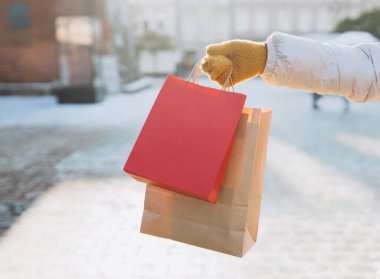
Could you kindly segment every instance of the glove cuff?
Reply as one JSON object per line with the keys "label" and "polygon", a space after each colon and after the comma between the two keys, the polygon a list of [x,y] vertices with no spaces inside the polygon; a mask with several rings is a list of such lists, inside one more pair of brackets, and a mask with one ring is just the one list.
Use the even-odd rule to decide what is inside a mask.
{"label": "glove cuff", "polygon": [[259,70],[258,74],[261,75],[264,71],[266,65],[267,57],[267,47],[265,42],[260,42],[262,43],[258,43],[259,49],[258,53],[260,58],[258,62],[259,64]]}
{"label": "glove cuff", "polygon": [[252,63],[254,63],[253,68],[252,77],[254,77],[263,73],[266,65],[267,57],[267,47],[265,42],[252,42],[252,46],[250,55]]}

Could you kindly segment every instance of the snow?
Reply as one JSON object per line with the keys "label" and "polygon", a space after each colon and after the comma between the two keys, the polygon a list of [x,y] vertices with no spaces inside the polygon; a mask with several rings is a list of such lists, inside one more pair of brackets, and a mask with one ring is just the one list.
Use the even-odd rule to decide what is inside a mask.
{"label": "snow", "polygon": [[102,102],[94,104],[58,104],[54,96],[12,97],[0,97],[0,127],[9,126],[56,126],[54,125],[69,126],[103,127],[114,126],[121,126],[129,121],[133,121],[133,117],[138,116],[140,112],[146,113],[154,102],[157,92],[154,90],[144,90],[137,94],[128,95],[119,94],[111,95]]}
{"label": "snow", "polygon": [[131,93],[139,91],[143,89],[148,88],[152,86],[152,79],[148,77],[144,77],[137,80],[124,85],[123,86],[123,91],[128,92],[126,93]]}
{"label": "snow", "polygon": [[[370,278],[374,276],[379,265],[380,195],[380,131],[379,127],[380,103],[350,104],[350,111],[345,113],[342,98],[326,96],[320,99],[320,111],[311,110],[311,96],[300,91],[267,85],[259,78],[236,86],[236,90],[247,95],[246,107],[269,107],[273,110],[258,242],[244,258],[239,259],[172,241],[139,234],[145,186],[129,178],[122,171],[123,164],[164,80],[156,79],[152,88],[133,94],[122,94],[111,96],[101,103],[90,105],[58,105],[53,96],[41,97],[0,97],[0,127],[25,127],[62,126],[100,129],[106,131],[103,137],[72,153],[55,165],[60,181],[28,210],[11,229],[0,243],[0,274],[5,278],[42,278],[89,278],[287,278]],[[203,78],[199,84],[216,86]]]}
{"label": "snow", "polygon": [[[70,126],[94,128],[99,127],[121,127],[128,125],[142,124],[155,100],[164,79],[153,79],[153,87],[131,94],[119,94],[109,95],[103,102],[94,104],[58,104],[54,96],[35,96],[31,97],[5,96],[0,97],[0,127],[19,126],[23,127],[34,126],[44,127],[49,126]],[[246,106],[263,107],[269,107],[273,108],[275,115],[282,115],[287,118],[303,114],[308,120],[315,116],[328,119],[330,117],[342,117],[341,111],[343,106],[342,99],[338,97],[326,96],[320,102],[323,109],[316,116],[315,111],[310,110],[311,96],[298,90],[266,85],[261,79],[255,79],[236,86],[236,91],[247,94]],[[351,104],[352,113],[346,117],[363,117],[373,115],[378,115],[379,103],[369,103],[367,104]],[[217,88],[216,84],[202,78],[199,84]]]}
{"label": "snow", "polygon": [[[342,190],[350,187],[358,192],[357,198],[368,197],[367,191],[363,190],[368,185],[376,185],[380,179],[379,161],[380,129],[377,128],[380,114],[380,103],[369,103],[365,104],[351,103],[349,112],[344,112],[344,104],[341,97],[325,96],[319,101],[320,111],[311,110],[312,96],[296,90],[266,85],[261,79],[255,79],[236,86],[236,90],[247,95],[246,107],[265,107],[273,109],[271,136],[268,158],[272,165],[270,169],[273,173],[270,177],[279,177],[290,184],[298,185],[297,191],[301,191],[307,176],[313,177],[313,170],[321,176],[326,172],[330,178],[334,177],[336,191],[342,194]],[[53,96],[33,97],[0,97],[0,127],[71,127],[107,131],[104,138],[85,148],[73,153],[56,166],[58,172],[63,174],[92,171],[96,173],[104,173],[121,175],[121,167],[125,161],[159,91],[165,79],[154,79],[152,87],[136,93],[111,95],[102,103],[83,105],[59,105]],[[288,161],[288,156],[309,163],[302,165]],[[218,87],[205,79],[200,79],[200,85]],[[327,180],[320,179],[318,184],[325,184]],[[277,159],[276,154],[281,154],[281,160]],[[316,179],[312,178],[310,182],[315,184]],[[278,153],[276,149],[284,151]],[[293,174],[300,170],[298,175]]]}

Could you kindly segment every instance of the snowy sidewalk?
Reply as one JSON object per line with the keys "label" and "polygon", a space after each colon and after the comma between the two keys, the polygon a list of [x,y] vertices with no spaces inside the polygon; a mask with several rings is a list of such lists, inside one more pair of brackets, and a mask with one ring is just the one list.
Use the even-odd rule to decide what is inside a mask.
{"label": "snowy sidewalk", "polygon": [[33,208],[26,212],[0,244],[0,270],[1,278],[46,278],[53,279],[82,278],[225,278],[374,278],[380,261],[380,221],[378,212],[314,212],[298,210],[291,212],[278,208],[277,212],[263,211],[258,243],[244,258],[240,259],[171,241],[140,234],[139,229],[144,193],[144,187],[128,179],[97,179],[68,181],[57,185],[38,201]]}
{"label": "snowy sidewalk", "polygon": [[311,96],[280,88],[269,87],[258,79],[238,86],[238,91],[248,94],[247,106],[273,107],[273,116],[258,243],[242,259],[167,240],[161,239],[139,233],[145,186],[125,176],[121,170],[127,155],[157,93],[158,86],[137,94],[116,96],[94,106],[57,106],[51,98],[31,99],[4,98],[0,100],[0,127],[49,127],[56,125],[60,127],[91,127],[104,131],[104,135],[76,151],[55,164],[55,185],[34,204],[14,225],[0,241],[0,279],[127,278],[301,278],[375,278],[380,264],[380,132],[377,128],[380,115],[380,104],[354,104],[348,114],[342,113],[343,105],[339,98],[322,98],[321,111],[310,111]]}

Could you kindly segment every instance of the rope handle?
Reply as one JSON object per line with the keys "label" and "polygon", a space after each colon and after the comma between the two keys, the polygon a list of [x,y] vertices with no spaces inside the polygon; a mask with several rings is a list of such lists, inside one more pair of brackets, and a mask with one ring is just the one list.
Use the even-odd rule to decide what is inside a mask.
{"label": "rope handle", "polygon": [[[189,75],[186,80],[198,84],[199,79],[202,72],[200,65],[201,61],[205,58],[201,58],[201,59],[197,61]],[[232,88],[232,92],[235,92],[235,89],[232,80],[232,67],[231,67],[227,78],[224,84],[221,89],[224,91],[230,92],[230,86]]]}

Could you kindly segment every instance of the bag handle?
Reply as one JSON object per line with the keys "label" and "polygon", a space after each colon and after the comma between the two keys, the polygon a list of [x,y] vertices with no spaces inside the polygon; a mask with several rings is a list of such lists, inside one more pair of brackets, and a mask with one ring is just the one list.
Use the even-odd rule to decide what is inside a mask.
{"label": "bag handle", "polygon": [[[200,65],[200,64],[204,58],[204,57],[199,60],[196,63],[186,80],[194,83],[199,84],[198,82],[201,74],[202,72]],[[224,84],[221,89],[221,90],[225,91],[230,92],[229,86],[230,87],[232,88],[232,92],[235,92],[235,89],[232,80],[232,67],[231,67],[227,78]]]}

